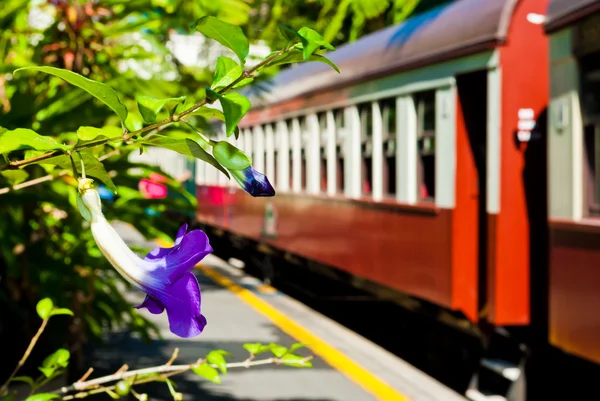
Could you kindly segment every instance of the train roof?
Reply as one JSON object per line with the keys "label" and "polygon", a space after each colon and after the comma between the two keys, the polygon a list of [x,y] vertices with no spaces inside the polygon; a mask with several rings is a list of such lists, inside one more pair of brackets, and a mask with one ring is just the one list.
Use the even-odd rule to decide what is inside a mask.
{"label": "train roof", "polygon": [[600,11],[600,0],[551,0],[546,14],[545,30],[549,33],[560,29],[592,13]]}
{"label": "train roof", "polygon": [[258,108],[314,93],[345,86],[377,77],[491,49],[505,42],[509,25],[517,0],[456,0],[413,17],[401,23],[365,36],[354,42],[343,45],[326,55],[341,69],[341,75],[325,64],[314,62],[293,66],[281,72],[268,83],[269,91],[254,97],[252,88],[246,93]]}

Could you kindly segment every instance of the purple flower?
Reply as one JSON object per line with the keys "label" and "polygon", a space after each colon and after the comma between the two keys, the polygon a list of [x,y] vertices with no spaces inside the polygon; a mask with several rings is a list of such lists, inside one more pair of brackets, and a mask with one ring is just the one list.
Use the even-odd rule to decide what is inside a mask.
{"label": "purple flower", "polygon": [[156,248],[146,255],[144,261],[154,267],[151,271],[155,272],[142,289],[147,294],[145,300],[135,308],[146,308],[151,314],[161,314],[166,308],[171,332],[181,337],[194,337],[202,332],[207,323],[206,319],[201,313],[201,294],[199,285],[195,276],[191,271],[204,257],[213,251],[206,234],[200,230],[193,230],[186,233],[188,224],[184,224],[178,231],[173,248]]}
{"label": "purple flower", "polygon": [[126,244],[102,214],[99,192],[91,186],[91,180],[80,179],[78,200],[78,207],[83,217],[90,222],[93,236],[100,250],[115,269],[134,286],[147,294],[145,299],[137,308],[146,308],[153,314],[159,314],[166,310],[171,332],[185,338],[196,336],[202,332],[207,323],[201,312],[201,295],[198,281],[191,271],[212,249],[205,233],[200,230],[187,231],[187,223],[179,229],[173,248],[155,248],[143,259],[137,256]]}
{"label": "purple flower", "polygon": [[244,189],[247,192],[254,197],[271,197],[275,195],[275,191],[268,179],[265,175],[257,171],[250,166],[242,170],[230,170],[231,173],[236,180]]}

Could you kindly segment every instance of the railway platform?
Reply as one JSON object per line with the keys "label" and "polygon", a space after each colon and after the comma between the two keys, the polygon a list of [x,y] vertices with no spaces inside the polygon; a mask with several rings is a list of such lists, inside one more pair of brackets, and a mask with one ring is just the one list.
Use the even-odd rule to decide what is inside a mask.
{"label": "railway platform", "polygon": [[[169,333],[166,315],[151,315],[145,309],[139,312],[159,327],[163,338],[148,344],[127,333],[110,334],[107,345],[93,349],[92,355],[97,371],[116,369],[126,362],[131,369],[163,364],[169,359],[175,347],[179,348],[178,363],[193,363],[212,349],[224,349],[231,353],[230,361],[243,361],[248,355],[242,344],[255,342],[266,343],[274,342],[286,346],[303,342],[310,345],[296,352],[303,355],[314,355],[313,368],[305,369],[269,365],[230,370],[222,379],[222,384],[214,384],[198,377],[191,372],[175,377],[184,400],[240,401],[369,401],[378,400],[411,401],[462,401],[466,399],[402,360],[346,328],[210,254],[195,270],[202,290],[202,308],[209,324],[200,336],[190,339],[181,339]],[[117,231],[132,245],[152,247],[128,225],[116,224]],[[172,399],[165,384],[156,383],[159,399]],[[141,302],[143,294],[133,293],[127,295],[132,304]]]}

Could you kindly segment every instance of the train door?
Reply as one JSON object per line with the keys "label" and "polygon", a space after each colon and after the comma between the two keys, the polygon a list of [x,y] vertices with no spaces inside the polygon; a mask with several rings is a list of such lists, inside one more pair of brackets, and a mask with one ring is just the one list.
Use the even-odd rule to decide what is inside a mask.
{"label": "train door", "polygon": [[487,71],[483,70],[456,76],[458,99],[464,126],[468,136],[469,147],[476,172],[476,185],[471,184],[473,195],[476,199],[477,209],[477,227],[478,235],[477,239],[478,291],[477,295],[478,301],[478,314],[481,318],[485,314],[487,295],[487,224],[486,201],[486,150],[487,116]]}

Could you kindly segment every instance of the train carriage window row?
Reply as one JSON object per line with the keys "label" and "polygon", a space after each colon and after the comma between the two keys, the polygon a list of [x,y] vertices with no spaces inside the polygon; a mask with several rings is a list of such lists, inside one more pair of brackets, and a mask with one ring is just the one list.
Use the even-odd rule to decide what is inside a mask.
{"label": "train carriage window row", "polygon": [[[403,203],[434,202],[436,193],[436,134],[436,121],[440,121],[435,102],[440,88],[422,92],[365,102],[347,107],[322,111],[244,128],[235,144],[250,156],[256,169],[264,172],[278,191],[377,200],[397,200]],[[203,169],[203,176],[197,177],[198,183],[209,185],[226,185],[221,178]],[[409,183],[411,189],[398,192],[399,185],[405,186]],[[414,160],[409,163],[398,159],[400,155]],[[400,151],[399,142],[410,148]],[[452,124],[454,119],[448,119],[443,124]]]}

